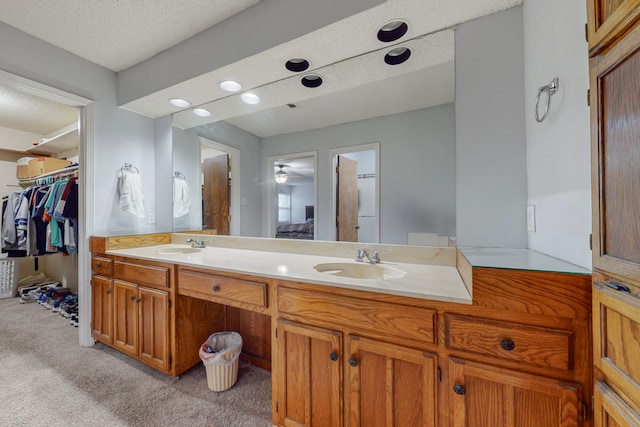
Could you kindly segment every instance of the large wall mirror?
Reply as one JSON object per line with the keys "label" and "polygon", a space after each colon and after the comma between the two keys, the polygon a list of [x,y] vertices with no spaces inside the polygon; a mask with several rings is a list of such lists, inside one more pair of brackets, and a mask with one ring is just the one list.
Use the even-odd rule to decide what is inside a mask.
{"label": "large wall mirror", "polygon": [[[454,69],[454,30],[446,30],[345,60],[313,71],[322,78],[322,85],[311,89],[300,84],[303,73],[251,90],[261,98],[260,104],[251,105],[243,103],[236,94],[202,106],[213,114],[207,118],[199,117],[186,110],[173,116],[173,172],[201,176],[202,140],[210,140],[238,150],[240,176],[232,174],[231,191],[237,189],[238,212],[230,214],[237,227],[229,230],[228,234],[261,237],[277,237],[279,225],[295,224],[302,230],[298,238],[322,240],[342,240],[337,224],[336,165],[338,155],[347,160],[355,160],[362,170],[356,169],[355,203],[351,208],[357,231],[355,241],[406,244],[416,235],[454,236],[456,224]],[[277,197],[280,193],[275,178],[279,170],[295,173],[298,162],[308,165],[313,162],[313,184],[308,180],[299,187],[313,188],[313,196],[307,196],[299,212],[279,222]],[[198,217],[192,210],[202,210],[202,183],[194,181],[189,217]],[[174,230],[202,229],[199,219],[188,221],[174,217]],[[406,48],[411,54],[406,62],[393,65],[385,63],[385,55],[406,55]],[[351,147],[375,147],[372,152]]]}

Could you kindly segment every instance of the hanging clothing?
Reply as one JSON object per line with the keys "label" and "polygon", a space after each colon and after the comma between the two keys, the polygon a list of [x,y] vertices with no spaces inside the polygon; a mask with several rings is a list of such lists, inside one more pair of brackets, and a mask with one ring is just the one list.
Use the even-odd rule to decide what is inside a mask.
{"label": "hanging clothing", "polygon": [[189,213],[191,205],[188,183],[183,177],[173,176],[173,216],[176,218],[183,216]]}
{"label": "hanging clothing", "polygon": [[144,193],[139,173],[136,172],[129,169],[124,168],[120,170],[120,174],[118,180],[119,202],[119,206],[123,211],[131,213],[140,218],[145,218],[144,201]]}

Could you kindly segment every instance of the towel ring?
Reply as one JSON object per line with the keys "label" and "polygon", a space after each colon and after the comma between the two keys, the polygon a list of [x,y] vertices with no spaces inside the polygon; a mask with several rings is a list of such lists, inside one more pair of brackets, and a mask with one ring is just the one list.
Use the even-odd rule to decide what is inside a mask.
{"label": "towel ring", "polygon": [[138,168],[130,164],[126,163],[123,163],[125,164],[121,167],[121,171],[126,169],[131,170],[135,170],[136,173],[140,173],[139,172]]}
{"label": "towel ring", "polygon": [[[550,84],[540,87],[537,94],[535,108],[535,115],[536,121],[540,123],[547,117],[550,106],[551,101],[551,97],[558,91],[559,87],[559,80],[557,77],[552,80]],[[541,96],[544,92],[547,94],[545,107],[542,117],[540,117],[539,112],[539,105]]]}
{"label": "towel ring", "polygon": [[186,180],[186,176],[181,172],[177,171],[174,172],[174,177],[177,178],[181,178],[185,180]]}

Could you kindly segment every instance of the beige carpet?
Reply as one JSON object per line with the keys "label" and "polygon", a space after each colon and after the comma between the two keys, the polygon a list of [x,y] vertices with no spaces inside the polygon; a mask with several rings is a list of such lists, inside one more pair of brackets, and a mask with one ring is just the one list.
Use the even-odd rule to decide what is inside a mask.
{"label": "beige carpet", "polygon": [[241,364],[236,385],[227,391],[218,393],[208,390],[205,368],[199,364],[177,379],[162,374],[101,344],[86,348],[78,346],[78,329],[69,325],[68,320],[36,303],[20,304],[18,298],[0,299],[0,426],[245,426],[250,427],[271,426],[271,374],[261,369]]}

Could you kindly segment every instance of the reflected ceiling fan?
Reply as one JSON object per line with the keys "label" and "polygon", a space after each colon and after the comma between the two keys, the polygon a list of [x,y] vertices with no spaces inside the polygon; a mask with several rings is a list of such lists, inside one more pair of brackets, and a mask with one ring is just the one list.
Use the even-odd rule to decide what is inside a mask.
{"label": "reflected ceiling fan", "polygon": [[279,169],[274,173],[275,180],[278,184],[282,184],[286,183],[288,179],[288,175],[287,174],[283,169],[286,165],[284,165],[280,164],[276,165]]}

